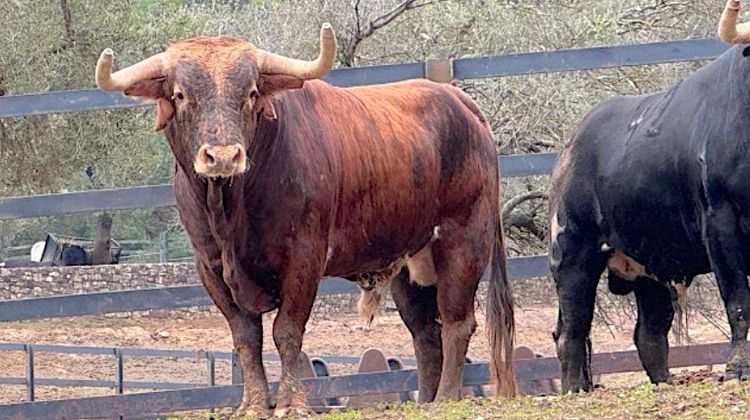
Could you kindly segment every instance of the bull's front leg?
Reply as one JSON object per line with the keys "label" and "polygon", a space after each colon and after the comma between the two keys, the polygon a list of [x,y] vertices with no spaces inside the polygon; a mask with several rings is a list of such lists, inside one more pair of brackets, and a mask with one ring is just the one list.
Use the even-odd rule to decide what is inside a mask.
{"label": "bull's front leg", "polygon": [[750,318],[750,291],[747,280],[747,270],[744,253],[746,244],[742,237],[737,218],[730,203],[719,203],[709,207],[705,219],[705,236],[712,266],[726,311],[731,331],[731,351],[730,358],[726,366],[726,375],[728,379],[750,379],[750,348],[747,342],[747,335]]}
{"label": "bull's front leg", "polygon": [[262,343],[263,339],[262,320],[261,316],[249,313],[236,305],[232,298],[231,292],[224,282],[221,275],[221,268],[212,269],[205,264],[199,262],[198,266],[201,279],[209,295],[227,320],[232,334],[234,347],[238,353],[243,372],[243,398],[240,406],[233,414],[232,418],[264,418],[270,414],[270,395],[266,376],[262,361]]}
{"label": "bull's front leg", "polygon": [[228,320],[232,333],[234,346],[238,354],[243,374],[243,398],[240,406],[234,414],[232,418],[266,418],[270,412],[270,395],[266,376],[262,361],[262,351],[263,333],[261,316],[240,312],[234,319]]}
{"label": "bull's front leg", "polygon": [[305,415],[309,413],[306,394],[298,375],[299,357],[302,347],[302,341],[306,323],[309,318],[316,294],[320,275],[316,275],[301,274],[293,278],[282,282],[281,303],[273,327],[273,336],[281,361],[282,372],[276,397],[276,405],[274,416],[283,417],[288,414],[299,415]]}

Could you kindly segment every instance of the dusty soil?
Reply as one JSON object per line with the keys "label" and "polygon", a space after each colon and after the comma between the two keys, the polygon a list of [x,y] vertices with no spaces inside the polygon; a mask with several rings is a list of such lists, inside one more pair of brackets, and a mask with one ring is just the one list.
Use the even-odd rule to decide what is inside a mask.
{"label": "dusty soil", "polygon": [[[0,324],[0,340],[7,342],[46,344],[72,344],[121,347],[230,351],[232,342],[229,329],[221,315],[203,314],[191,318],[161,319],[83,318]],[[370,347],[380,348],[386,355],[413,358],[410,335],[395,311],[382,313],[368,329],[356,315],[339,315],[313,319],[309,322],[303,347],[311,356],[332,355],[360,355]],[[125,380],[206,383],[206,360],[141,357],[126,357],[125,362]],[[35,359],[36,377],[113,380],[114,376],[114,358],[109,356],[76,355],[37,353]],[[517,345],[524,345],[548,355],[555,354],[551,333],[556,321],[556,305],[524,302],[517,310]],[[618,328],[595,326],[592,338],[595,352],[632,349],[632,322],[627,322]],[[38,387],[36,399],[71,398],[76,396],[112,394],[108,389]],[[690,337],[699,344],[726,340],[716,328],[694,319],[690,326]],[[19,352],[3,352],[0,362],[0,376],[24,376],[23,354]],[[477,314],[479,328],[470,345],[469,356],[475,360],[487,360],[487,342],[485,338],[484,313],[480,310]],[[604,383],[607,388],[638,385],[648,381],[643,372],[604,377]],[[0,385],[0,401],[5,402],[24,400],[25,387]],[[217,360],[217,383],[230,383],[230,367],[228,361]],[[264,321],[265,336],[264,353],[275,353],[271,336],[272,317],[271,313]],[[352,365],[335,364],[330,366],[334,374],[353,373],[357,367]],[[279,372],[278,363],[266,363],[270,379],[275,381]]]}

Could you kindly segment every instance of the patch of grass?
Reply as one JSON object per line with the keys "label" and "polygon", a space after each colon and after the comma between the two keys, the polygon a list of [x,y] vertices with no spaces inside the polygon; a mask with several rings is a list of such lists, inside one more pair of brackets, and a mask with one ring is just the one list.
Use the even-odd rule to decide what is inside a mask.
{"label": "patch of grass", "polygon": [[369,419],[446,420],[471,419],[475,420],[496,419],[649,419],[692,419],[696,418],[713,419],[750,418],[750,384],[735,382],[725,383],[700,383],[689,385],[670,386],[645,384],[634,388],[599,390],[589,394],[577,394],[547,397],[520,397],[513,400],[498,400],[469,398],[461,401],[445,402],[421,405],[410,403],[393,406],[326,414],[320,417],[327,420]]}
{"label": "patch of grass", "polygon": [[[717,420],[741,418],[750,418],[750,383],[733,381],[726,383],[713,382],[671,386],[646,384],[633,388],[616,388],[600,390],[587,394],[573,394],[545,397],[521,397],[511,400],[469,398],[462,400],[419,405],[414,403],[384,405],[372,408],[329,413],[313,417],[322,420],[439,420],[542,419],[546,420],[559,419],[571,420],[582,419],[611,420],[628,419],[702,419]],[[204,412],[200,414],[177,416],[169,419],[180,420],[205,420],[208,413]]]}
{"label": "patch of grass", "polygon": [[363,418],[362,412],[358,410],[349,410],[349,411],[330,413],[325,416],[326,419],[331,420],[358,420]]}

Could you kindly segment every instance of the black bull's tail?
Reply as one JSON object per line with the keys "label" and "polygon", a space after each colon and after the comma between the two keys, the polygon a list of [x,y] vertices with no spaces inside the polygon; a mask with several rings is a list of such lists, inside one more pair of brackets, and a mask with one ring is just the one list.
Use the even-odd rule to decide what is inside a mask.
{"label": "black bull's tail", "polygon": [[490,378],[498,396],[510,398],[516,396],[516,381],[513,363],[513,356],[515,335],[514,320],[514,303],[506,269],[506,256],[503,238],[502,220],[500,216],[496,228],[496,234],[492,257],[487,302],[486,320],[491,357],[490,368]]}

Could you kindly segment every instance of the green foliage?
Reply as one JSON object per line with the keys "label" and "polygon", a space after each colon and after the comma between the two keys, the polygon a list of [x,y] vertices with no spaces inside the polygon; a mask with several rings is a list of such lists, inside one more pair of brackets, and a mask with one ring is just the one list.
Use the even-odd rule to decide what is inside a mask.
{"label": "green foliage", "polygon": [[[11,95],[71,89],[94,88],[93,71],[98,54],[106,47],[114,48],[117,66],[123,67],[165,49],[172,41],[196,35],[227,34],[247,39],[264,49],[301,58],[313,57],[317,50],[317,33],[321,22],[330,21],[338,32],[341,60],[360,65],[418,61],[431,58],[476,56],[691,38],[712,37],[723,2],[704,0],[689,2],[582,0],[524,2],[475,0],[416,1],[431,4],[409,10],[361,40],[350,57],[344,57],[347,48],[369,24],[388,14],[401,1],[381,0],[354,2],[350,0],[303,1],[253,0],[68,0],[71,21],[67,25],[60,1],[0,0],[0,14],[5,18],[0,28],[0,89]],[[153,132],[154,114],[151,108],[144,108],[0,119],[0,197],[150,184],[168,182],[173,158],[162,136]],[[616,94],[641,94],[664,88],[697,68],[702,63],[693,63],[465,81],[461,83],[488,115],[501,153],[521,153],[557,150],[571,137],[579,121],[598,101]],[[81,215],[36,221],[0,222],[0,245],[22,242],[43,229],[67,233],[87,231],[90,220]],[[178,224],[173,214],[168,221],[140,221],[118,216],[114,223],[115,233],[127,219],[134,224],[120,231],[145,238],[154,235],[146,227],[172,232]],[[510,182],[505,188],[505,196],[546,188],[544,178]],[[544,248],[540,242],[527,243],[523,233],[512,228],[507,230],[519,249]],[[88,167],[94,175],[85,175]]]}

